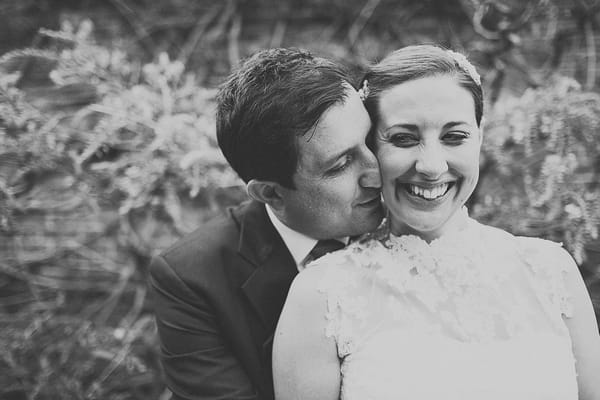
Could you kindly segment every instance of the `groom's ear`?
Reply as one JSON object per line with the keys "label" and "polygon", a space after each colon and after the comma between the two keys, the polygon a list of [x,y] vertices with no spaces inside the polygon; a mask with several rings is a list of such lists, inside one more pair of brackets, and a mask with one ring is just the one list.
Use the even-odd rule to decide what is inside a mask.
{"label": "groom's ear", "polygon": [[275,210],[280,210],[283,206],[283,202],[282,189],[281,185],[275,182],[252,179],[246,185],[248,195],[258,201],[270,205]]}

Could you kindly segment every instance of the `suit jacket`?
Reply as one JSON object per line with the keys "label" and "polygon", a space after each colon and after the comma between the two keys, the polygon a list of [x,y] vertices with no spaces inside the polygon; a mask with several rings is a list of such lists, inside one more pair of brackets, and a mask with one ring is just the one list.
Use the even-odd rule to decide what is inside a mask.
{"label": "suit jacket", "polygon": [[291,283],[297,272],[296,264],[283,241],[271,223],[262,204],[253,200],[229,211],[227,216],[210,221],[153,259],[150,266],[150,287],[155,311],[163,365],[168,386],[173,393],[173,399],[242,399],[273,400],[271,360],[273,334]]}

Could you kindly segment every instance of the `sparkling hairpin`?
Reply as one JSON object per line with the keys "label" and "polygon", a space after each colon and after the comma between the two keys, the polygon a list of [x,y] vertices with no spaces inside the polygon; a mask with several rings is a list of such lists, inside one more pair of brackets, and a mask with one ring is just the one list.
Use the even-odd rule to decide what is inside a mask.
{"label": "sparkling hairpin", "polygon": [[450,50],[446,50],[453,58],[460,68],[464,70],[473,80],[477,85],[481,86],[481,78],[475,67],[473,66],[463,54]]}
{"label": "sparkling hairpin", "polygon": [[365,79],[362,84],[362,87],[358,90],[358,94],[360,98],[363,102],[365,101],[369,94],[368,80]]}

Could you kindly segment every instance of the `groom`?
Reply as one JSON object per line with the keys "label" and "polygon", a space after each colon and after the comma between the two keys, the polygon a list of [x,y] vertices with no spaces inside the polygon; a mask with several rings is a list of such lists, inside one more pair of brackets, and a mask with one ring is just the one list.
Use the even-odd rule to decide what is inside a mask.
{"label": "groom", "polygon": [[339,65],[301,50],[271,49],[259,52],[244,62],[222,86],[218,95],[217,132],[220,147],[231,166],[247,184],[247,190],[252,200],[230,211],[227,216],[208,222],[154,259],[150,267],[150,278],[165,374],[174,399],[273,399],[271,368],[271,351],[273,334],[291,282],[300,269],[327,251],[341,247],[352,237],[377,228],[383,214],[379,193],[381,184],[376,159],[365,143],[371,123],[359,97]]}

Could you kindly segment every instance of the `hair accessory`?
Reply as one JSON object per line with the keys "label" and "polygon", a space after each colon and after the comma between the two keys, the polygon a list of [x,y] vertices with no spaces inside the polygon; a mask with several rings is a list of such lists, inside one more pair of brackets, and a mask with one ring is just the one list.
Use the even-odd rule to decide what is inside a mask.
{"label": "hair accessory", "polygon": [[477,85],[481,86],[481,78],[475,67],[473,66],[463,54],[450,50],[446,50],[452,57],[461,69],[463,69],[473,80]]}
{"label": "hair accessory", "polygon": [[368,80],[365,79],[362,84],[362,87],[358,90],[358,94],[360,98],[363,102],[365,101],[369,94]]}

